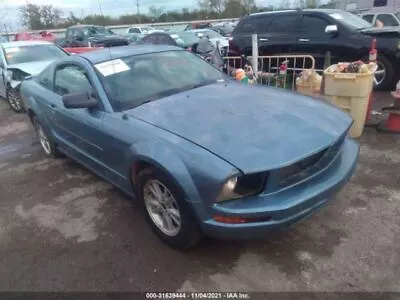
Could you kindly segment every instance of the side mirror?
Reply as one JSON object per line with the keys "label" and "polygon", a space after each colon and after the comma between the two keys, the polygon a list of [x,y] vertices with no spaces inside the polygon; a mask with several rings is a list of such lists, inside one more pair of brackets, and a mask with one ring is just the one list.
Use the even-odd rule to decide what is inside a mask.
{"label": "side mirror", "polygon": [[325,32],[325,33],[330,34],[336,34],[338,32],[338,28],[337,25],[328,25],[327,27],[326,25]]}
{"label": "side mirror", "polygon": [[62,100],[65,107],[69,109],[88,108],[94,108],[98,106],[98,104],[97,99],[91,97],[89,93],[85,92],[83,93],[79,93],[67,94],[62,97]]}

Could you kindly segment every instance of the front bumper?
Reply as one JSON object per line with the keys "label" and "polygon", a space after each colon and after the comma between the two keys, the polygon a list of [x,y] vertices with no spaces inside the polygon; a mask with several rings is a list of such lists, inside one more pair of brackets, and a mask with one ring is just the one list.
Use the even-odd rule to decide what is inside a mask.
{"label": "front bumper", "polygon": [[[346,139],[340,152],[328,167],[316,176],[285,189],[271,194],[264,194],[237,200],[228,201],[224,203],[214,204],[211,208],[207,208],[203,202],[196,202],[192,204],[200,220],[200,225],[205,235],[220,238],[244,239],[265,237],[270,232],[285,229],[302,219],[306,217],[324,205],[338,193],[349,180],[354,172],[356,166],[359,150],[359,146],[352,139]],[[235,224],[218,222],[213,219],[215,215],[228,217],[255,218],[261,218],[270,217],[269,221]]]}

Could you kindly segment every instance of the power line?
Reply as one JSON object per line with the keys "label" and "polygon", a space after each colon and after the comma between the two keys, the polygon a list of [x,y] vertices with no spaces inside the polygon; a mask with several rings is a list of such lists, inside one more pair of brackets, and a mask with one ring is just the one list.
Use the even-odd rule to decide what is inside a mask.
{"label": "power line", "polygon": [[103,17],[102,7],[100,1],[101,0],[98,0],[98,4],[101,16],[102,15]]}

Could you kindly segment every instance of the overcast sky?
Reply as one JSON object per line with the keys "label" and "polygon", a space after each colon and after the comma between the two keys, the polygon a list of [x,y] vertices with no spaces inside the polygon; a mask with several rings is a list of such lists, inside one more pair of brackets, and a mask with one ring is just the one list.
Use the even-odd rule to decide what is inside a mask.
{"label": "overcast sky", "polygon": [[[136,0],[54,0],[30,0],[29,2],[35,4],[50,4],[63,10],[65,16],[71,11],[78,16],[97,13],[98,15],[100,12],[99,2],[104,15],[118,16],[116,15],[136,13]],[[27,3],[27,0],[0,0],[0,23],[7,21],[13,29],[14,28],[19,27],[20,20],[18,11],[18,7],[22,6]],[[139,0],[141,13],[148,13],[148,7],[154,5],[158,7],[163,7],[166,11],[186,8],[193,9],[197,7],[197,0]],[[280,0],[256,0],[257,5],[273,5],[279,3]]]}

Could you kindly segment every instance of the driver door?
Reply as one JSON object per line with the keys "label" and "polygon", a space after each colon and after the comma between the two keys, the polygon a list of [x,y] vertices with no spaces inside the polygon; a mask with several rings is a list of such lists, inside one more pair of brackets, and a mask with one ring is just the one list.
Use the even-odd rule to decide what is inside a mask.
{"label": "driver door", "polygon": [[[78,65],[72,64],[65,64],[57,67],[55,71],[54,86],[54,96],[50,105],[51,112],[53,115],[53,121],[59,140],[63,142],[64,150],[75,156],[89,158],[93,163],[101,160],[103,155],[102,140],[102,123],[104,115],[101,101],[84,68]],[[62,96],[68,94],[88,92],[99,101],[99,106],[95,108],[68,109],[63,105]]]}

